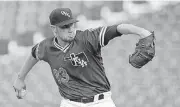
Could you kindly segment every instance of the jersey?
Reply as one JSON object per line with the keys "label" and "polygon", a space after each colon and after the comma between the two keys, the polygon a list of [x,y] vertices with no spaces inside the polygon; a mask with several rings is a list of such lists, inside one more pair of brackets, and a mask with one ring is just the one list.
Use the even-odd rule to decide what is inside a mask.
{"label": "jersey", "polygon": [[107,45],[109,41],[115,37],[120,36],[122,35],[117,31],[117,25],[113,26],[104,27],[100,27],[93,29],[88,29],[83,31],[79,30],[76,31],[76,35],[73,41],[68,45],[64,47],[62,47],[58,44],[57,39],[58,38],[54,37],[48,38],[39,43],[32,48],[32,54],[36,59],[45,61],[49,64],[55,81],[59,88],[59,91],[62,97],[66,99],[75,99],[83,97],[90,97],[100,93],[110,91],[110,84],[106,75],[105,70],[103,64],[103,59],[101,55],[101,48]]}

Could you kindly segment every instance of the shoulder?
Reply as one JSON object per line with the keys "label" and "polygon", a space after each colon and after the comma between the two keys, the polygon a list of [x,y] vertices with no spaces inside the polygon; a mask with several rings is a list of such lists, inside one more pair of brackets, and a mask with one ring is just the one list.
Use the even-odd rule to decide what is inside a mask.
{"label": "shoulder", "polygon": [[44,47],[47,47],[51,46],[54,39],[54,37],[49,37],[45,39],[38,44],[42,46]]}
{"label": "shoulder", "polygon": [[82,39],[83,35],[85,35],[85,31],[81,30],[76,30],[76,34],[75,39],[76,40]]}
{"label": "shoulder", "polygon": [[76,30],[76,33],[75,40],[79,41],[83,41],[89,34],[90,36],[90,33],[88,29],[84,30]]}
{"label": "shoulder", "polygon": [[98,33],[100,32],[102,28],[105,28],[103,27],[98,27],[96,28],[90,28],[83,30],[76,30],[76,36],[79,37],[83,36],[87,36]]}

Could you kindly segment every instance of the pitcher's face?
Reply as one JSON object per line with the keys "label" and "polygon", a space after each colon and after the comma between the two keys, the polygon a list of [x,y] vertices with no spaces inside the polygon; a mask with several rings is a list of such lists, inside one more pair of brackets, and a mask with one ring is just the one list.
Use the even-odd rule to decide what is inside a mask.
{"label": "pitcher's face", "polygon": [[70,41],[74,40],[76,34],[75,30],[75,26],[74,23],[70,23],[72,24],[65,25],[61,27],[57,26],[53,27],[53,32],[55,35],[57,37],[63,41],[66,42],[72,42]]}

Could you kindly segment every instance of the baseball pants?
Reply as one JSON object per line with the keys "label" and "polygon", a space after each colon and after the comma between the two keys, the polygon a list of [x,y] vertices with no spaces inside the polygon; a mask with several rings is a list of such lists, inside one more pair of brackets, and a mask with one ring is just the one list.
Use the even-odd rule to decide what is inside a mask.
{"label": "baseball pants", "polygon": [[111,92],[107,92],[103,93],[104,95],[104,99],[98,100],[98,96],[100,95],[95,95],[94,100],[93,102],[87,103],[83,103],[79,102],[71,101],[67,99],[62,99],[60,107],[116,107],[111,97]]}

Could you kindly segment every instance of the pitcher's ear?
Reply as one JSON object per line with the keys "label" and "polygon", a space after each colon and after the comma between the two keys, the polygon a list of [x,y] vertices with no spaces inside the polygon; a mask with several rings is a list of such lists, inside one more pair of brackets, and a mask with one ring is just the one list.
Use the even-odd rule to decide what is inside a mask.
{"label": "pitcher's ear", "polygon": [[52,25],[50,25],[50,27],[53,31],[56,30],[56,26]]}
{"label": "pitcher's ear", "polygon": [[57,32],[56,28],[57,30],[56,26],[52,25],[50,25],[50,27],[54,35],[56,35]]}
{"label": "pitcher's ear", "polygon": [[53,32],[56,32],[56,26],[52,25],[50,25],[50,29],[51,28]]}

